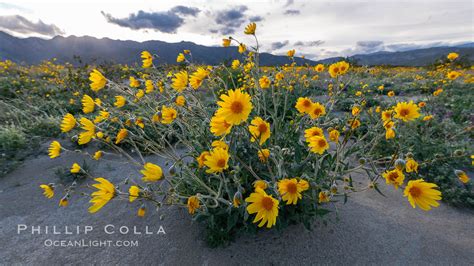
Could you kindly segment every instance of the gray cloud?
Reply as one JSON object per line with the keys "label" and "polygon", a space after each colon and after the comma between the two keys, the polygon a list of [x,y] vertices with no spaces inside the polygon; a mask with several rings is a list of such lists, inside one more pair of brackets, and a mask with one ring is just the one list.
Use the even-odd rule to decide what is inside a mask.
{"label": "gray cloud", "polygon": [[189,7],[178,5],[180,6],[177,6],[173,7],[170,11],[176,14],[186,15],[197,16],[200,11],[200,9],[193,7]]}
{"label": "gray cloud", "polygon": [[251,16],[253,17],[249,17],[249,21],[254,22],[259,22],[264,20],[265,19],[261,16]]}
{"label": "gray cloud", "polygon": [[278,41],[279,42],[273,42],[271,45],[272,50],[277,50],[282,48],[288,45],[290,41],[286,40],[282,42]]}
{"label": "gray cloud", "polygon": [[286,10],[284,13],[284,15],[299,15],[300,13],[300,11],[299,10],[295,10],[289,9],[290,10]]}
{"label": "gray cloud", "polygon": [[118,25],[122,27],[126,27],[134,30],[145,29],[151,29],[162,32],[167,33],[176,33],[178,28],[184,24],[184,19],[180,16],[197,16],[200,11],[198,8],[192,7],[180,6],[176,6],[168,11],[162,12],[147,12],[140,10],[136,14],[132,13],[126,18],[116,18],[109,14],[102,11],[101,13],[105,17],[108,22]]}
{"label": "gray cloud", "polygon": [[234,33],[236,29],[240,27],[246,20],[246,16],[245,13],[248,9],[246,6],[242,5],[233,8],[220,11],[217,12],[215,16],[215,22],[223,27],[219,31],[220,33],[225,35]]}
{"label": "gray cloud", "polygon": [[284,6],[287,7],[293,4],[294,2],[294,0],[287,0]]}
{"label": "gray cloud", "polygon": [[355,53],[371,53],[381,51],[385,49],[383,41],[358,41],[354,50]]}
{"label": "gray cloud", "polygon": [[64,34],[64,32],[54,24],[46,24],[40,20],[35,23],[19,15],[13,15],[11,16],[0,16],[0,28],[14,32],[24,34],[28,34],[35,33],[47,36],[52,36],[57,35]]}
{"label": "gray cloud", "polygon": [[318,41],[308,41],[302,42],[304,41],[298,41],[293,44],[296,46],[318,46],[324,43],[324,41],[320,40],[316,40]]}

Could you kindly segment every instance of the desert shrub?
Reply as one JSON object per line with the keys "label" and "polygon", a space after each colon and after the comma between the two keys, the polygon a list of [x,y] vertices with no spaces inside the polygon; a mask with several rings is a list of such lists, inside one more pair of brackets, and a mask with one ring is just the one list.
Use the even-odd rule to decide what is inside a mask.
{"label": "desert shrub", "polygon": [[[461,180],[451,179],[449,183],[435,177],[427,179],[429,169],[437,166],[428,155],[433,152],[432,141],[445,132],[447,128],[431,127],[430,109],[423,109],[419,100],[405,102],[388,91],[407,99],[422,88],[431,94],[425,75],[431,75],[418,68],[392,68],[356,68],[343,61],[319,68],[311,66],[297,66],[294,60],[295,50],[288,51],[288,64],[280,67],[259,67],[259,45],[245,45],[231,38],[224,40],[224,47],[234,43],[242,56],[231,63],[214,66],[195,65],[191,61],[191,51],[185,50],[178,56],[179,66],[153,66],[154,54],[142,51],[142,68],[123,67],[120,71],[111,71],[112,67],[104,66],[93,69],[86,67],[78,74],[69,74],[70,84],[78,83],[80,91],[67,90],[62,86],[42,87],[37,90],[37,95],[48,95],[50,109],[39,105],[37,112],[49,114],[57,112],[62,114],[61,131],[75,143],[74,148],[67,148],[56,140],[50,144],[49,155],[53,160],[65,152],[78,152],[89,155],[101,164],[103,152],[117,153],[128,159],[130,164],[140,169],[138,174],[113,183],[106,178],[99,178],[83,163],[65,167],[58,172],[63,185],[44,184],[42,188],[62,195],[61,202],[75,192],[78,174],[87,182],[94,181],[90,212],[94,213],[101,210],[109,201],[123,199],[137,207],[137,215],[144,216],[147,210],[172,205],[184,206],[193,218],[206,226],[206,240],[212,246],[224,245],[240,234],[256,232],[264,227],[282,229],[291,224],[300,223],[309,229],[315,219],[325,219],[336,201],[346,202],[352,193],[373,189],[379,192],[380,182],[402,188],[410,206],[427,210],[437,206],[442,197],[434,181],[446,185],[449,200],[452,187],[461,187]],[[53,70],[44,77],[52,83],[64,69],[48,64]],[[356,175],[364,175],[368,181],[356,185],[351,179]],[[250,24],[245,32],[256,39],[255,24]],[[448,69],[443,69],[429,77],[440,79]],[[444,154],[451,154],[452,147],[443,143]],[[458,196],[455,201],[469,201],[468,196]],[[442,79],[449,87],[458,81]],[[389,117],[381,117],[381,112],[388,112]],[[45,134],[39,129],[31,134]],[[156,157],[165,161],[159,165]],[[90,142],[98,145],[86,147]]]}

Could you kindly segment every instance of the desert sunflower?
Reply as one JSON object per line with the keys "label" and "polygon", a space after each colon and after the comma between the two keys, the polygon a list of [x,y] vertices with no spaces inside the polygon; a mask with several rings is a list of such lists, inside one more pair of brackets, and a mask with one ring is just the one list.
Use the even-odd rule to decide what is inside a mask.
{"label": "desert sunflower", "polygon": [[319,64],[315,66],[315,71],[320,72],[324,71],[324,65],[323,64]]}
{"label": "desert sunflower", "polygon": [[97,92],[104,88],[106,84],[106,78],[102,75],[103,74],[96,69],[93,69],[89,76],[89,80],[91,81],[90,86],[91,89],[95,92]]}
{"label": "desert sunflower", "polygon": [[330,195],[329,191],[320,191],[318,195],[318,203],[322,203],[329,202],[330,200]]}
{"label": "desert sunflower", "polygon": [[57,141],[52,141],[50,145],[48,150],[49,152],[48,154],[51,159],[55,158],[60,156],[61,150],[61,144]]}
{"label": "desert sunflower", "polygon": [[135,78],[136,77],[130,76],[129,79],[129,86],[133,88],[138,88],[140,85],[140,81]]}
{"label": "desert sunflower", "polygon": [[259,144],[261,145],[270,137],[271,133],[270,128],[270,124],[262,119],[261,117],[256,117],[251,121],[251,125],[249,126],[249,130],[251,134],[251,142],[253,142],[258,139],[259,139]]}
{"label": "desert sunflower", "polygon": [[381,119],[384,121],[390,120],[392,117],[392,112],[394,111],[390,110],[385,110],[387,111],[382,111],[381,115]]}
{"label": "desert sunflower", "polygon": [[152,66],[153,62],[152,63],[153,57],[148,51],[142,51],[141,55],[142,61],[142,67],[144,68],[148,68]]}
{"label": "desert sunflower", "polygon": [[254,189],[255,189],[259,188],[264,190],[268,188],[268,183],[266,181],[262,180],[257,180],[253,183]]}
{"label": "desert sunflower", "polygon": [[76,122],[77,122],[75,118],[72,114],[68,113],[63,117],[61,124],[61,131],[65,133],[70,131],[71,130],[76,126]]}
{"label": "desert sunflower", "polygon": [[99,183],[91,185],[97,189],[98,190],[91,194],[92,198],[90,201],[91,205],[88,210],[91,213],[95,213],[98,211],[110,201],[115,195],[115,188],[113,184],[104,178],[101,177],[93,179]]}
{"label": "desert sunflower", "polygon": [[214,116],[211,118],[210,125],[210,130],[213,135],[217,136],[221,136],[229,134],[232,128],[232,125],[226,122],[224,118],[219,116]]}
{"label": "desert sunflower", "polygon": [[224,119],[228,123],[232,125],[237,125],[244,121],[246,121],[252,109],[251,97],[247,92],[243,92],[239,89],[234,90],[229,90],[227,94],[224,94],[220,96],[221,101],[216,102],[220,107],[217,111],[216,115]]}
{"label": "desert sunflower", "polygon": [[170,124],[175,120],[177,116],[177,112],[174,108],[170,107],[162,106],[162,118],[161,122],[164,124]]}
{"label": "desert sunflower", "polygon": [[405,122],[413,120],[419,117],[420,115],[418,111],[419,111],[419,107],[412,101],[408,102],[410,103],[404,102],[398,102],[394,109],[395,113],[394,118],[400,119],[404,121]]}
{"label": "desert sunflower", "polygon": [[315,126],[310,128],[304,131],[305,133],[304,135],[306,140],[309,141],[310,138],[316,136],[324,137],[323,129]]}
{"label": "desert sunflower", "polygon": [[82,109],[85,114],[91,113],[94,111],[95,107],[95,103],[93,98],[86,94],[85,94],[82,99],[81,102],[83,107]]}
{"label": "desert sunflower", "polygon": [[296,51],[294,50],[296,49],[292,49],[287,51],[287,56],[290,57],[294,57]]}
{"label": "desert sunflower", "polygon": [[241,54],[243,54],[246,50],[247,49],[245,44],[241,43],[242,44],[239,44],[238,48],[238,52]]}
{"label": "desert sunflower", "polygon": [[244,33],[250,35],[254,35],[256,30],[256,23],[252,22],[253,23],[249,23],[245,28],[245,29]]}
{"label": "desert sunflower", "polygon": [[212,148],[221,148],[228,151],[229,149],[229,147],[227,143],[221,140],[216,140],[212,142],[211,145]]}
{"label": "desert sunflower", "polygon": [[50,186],[52,185],[41,184],[40,187],[42,190],[43,188],[43,195],[47,198],[52,198],[54,195],[54,187]]}
{"label": "desert sunflower", "polygon": [[408,200],[414,209],[417,206],[426,211],[430,210],[431,206],[438,207],[439,205],[438,201],[442,199],[440,191],[436,189],[438,185],[431,183],[425,182],[422,178],[417,180],[410,180],[407,185],[404,191],[404,197],[408,197]]}
{"label": "desert sunflower", "polygon": [[207,156],[211,154],[210,153],[209,151],[205,151],[201,153],[196,159],[196,160],[198,163],[198,167],[200,168],[204,167],[205,163],[204,165]]}
{"label": "desert sunflower", "polygon": [[80,120],[81,127],[84,131],[79,134],[78,143],[80,145],[86,144],[90,142],[95,135],[95,126],[93,122],[88,119],[84,117],[83,116]]}
{"label": "desert sunflower", "polygon": [[313,104],[313,103],[310,98],[304,97],[299,97],[295,106],[299,113],[308,113],[312,110]]}
{"label": "desert sunflower", "polygon": [[266,224],[267,228],[271,228],[272,226],[276,224],[276,219],[278,215],[278,209],[279,201],[275,199],[271,196],[267,194],[264,190],[260,188],[256,188],[255,192],[251,193],[249,197],[245,199],[245,201],[251,203],[247,206],[247,210],[249,214],[257,213],[253,222],[254,223],[260,222],[257,227],[261,227]]}
{"label": "desert sunflower", "polygon": [[172,83],[171,87],[176,90],[176,91],[181,92],[188,86],[188,73],[185,71],[181,71],[181,72],[174,74],[174,78],[172,79]]}
{"label": "desert sunflower", "polygon": [[197,196],[192,196],[188,198],[187,203],[188,210],[189,214],[193,215],[198,208],[199,210],[200,204],[199,200]]}
{"label": "desert sunflower", "polygon": [[131,186],[129,189],[129,202],[133,202],[134,201],[138,198],[140,190],[140,188],[136,186]]}
{"label": "desert sunflower", "polygon": [[185,105],[186,101],[185,97],[181,95],[177,96],[175,101],[176,105],[181,106],[181,107]]}
{"label": "desert sunflower", "polygon": [[394,170],[384,172],[382,176],[386,179],[386,183],[394,185],[397,190],[399,186],[403,184],[405,177],[405,176],[402,171],[401,171],[397,169],[392,169]]}
{"label": "desert sunflower", "polygon": [[329,145],[327,141],[324,136],[315,136],[308,139],[307,138],[308,145],[310,148],[311,152],[320,154],[320,155],[324,153],[329,147]]}
{"label": "desert sunflower", "polygon": [[121,129],[120,129],[116,136],[116,139],[115,144],[119,144],[120,143],[128,136],[128,132],[127,129],[123,128]]}
{"label": "desert sunflower", "polygon": [[80,172],[81,170],[81,168],[79,164],[75,163],[74,162],[70,170],[71,173],[76,174]]}
{"label": "desert sunflower", "polygon": [[186,58],[185,57],[183,53],[179,53],[177,57],[176,62],[181,63],[179,62],[184,62]]}
{"label": "desert sunflower", "polygon": [[462,74],[456,71],[450,71],[449,73],[448,71],[447,77],[448,79],[453,80],[457,79],[457,78]]}
{"label": "desert sunflower", "polygon": [[458,58],[459,56],[459,54],[452,52],[448,54],[447,57],[450,61],[452,61]]}
{"label": "desert sunflower", "polygon": [[145,93],[150,93],[154,91],[154,87],[153,82],[152,80],[146,80],[145,83]]}
{"label": "desert sunflower", "polygon": [[270,150],[268,149],[261,149],[263,150],[259,150],[257,154],[259,159],[261,162],[265,162],[267,161],[269,156],[270,156]]}
{"label": "desert sunflower", "polygon": [[419,165],[413,158],[409,158],[406,160],[406,164],[405,169],[407,173],[414,172],[418,172],[418,169]]}
{"label": "desert sunflower", "polygon": [[228,161],[230,156],[229,155],[228,151],[222,148],[216,148],[212,150],[211,150],[209,155],[205,156],[205,161],[204,163],[209,169],[205,171],[208,173],[218,173],[228,168]]}
{"label": "desert sunflower", "polygon": [[122,96],[115,96],[115,100],[114,105],[115,107],[120,108],[124,106],[126,102],[126,98]]}
{"label": "desert sunflower", "polygon": [[144,169],[140,171],[143,174],[142,181],[147,182],[155,182],[161,179],[163,175],[163,173],[161,167],[152,163],[145,163],[144,168]]}
{"label": "desert sunflower", "polygon": [[311,109],[309,112],[311,119],[316,119],[326,114],[326,111],[324,106],[318,102],[312,104]]}
{"label": "desert sunflower", "polygon": [[338,130],[334,129],[329,132],[329,136],[330,140],[336,143],[340,142],[339,141],[340,133]]}
{"label": "desert sunflower", "polygon": [[458,178],[461,182],[465,184],[469,182],[470,180],[469,176],[463,171],[461,170],[456,170],[455,173]]}
{"label": "desert sunflower", "polygon": [[287,205],[293,204],[296,205],[298,200],[298,199],[302,199],[302,195],[301,193],[309,188],[309,185],[307,181],[303,180],[299,180],[299,181],[295,178],[291,178],[293,179],[283,179],[279,181],[278,182],[278,190],[281,196],[282,196],[282,200],[286,201]]}
{"label": "desert sunflower", "polygon": [[269,88],[271,83],[270,79],[266,76],[262,76],[259,80],[259,84],[261,89],[265,89]]}
{"label": "desert sunflower", "polygon": [[209,71],[201,67],[199,67],[195,72],[191,74],[190,79],[189,79],[191,87],[196,90],[197,89],[200,87],[205,78],[209,75]]}
{"label": "desert sunflower", "polygon": [[230,46],[231,42],[231,40],[229,39],[224,38],[223,40],[222,38],[222,43],[223,47],[227,47]]}

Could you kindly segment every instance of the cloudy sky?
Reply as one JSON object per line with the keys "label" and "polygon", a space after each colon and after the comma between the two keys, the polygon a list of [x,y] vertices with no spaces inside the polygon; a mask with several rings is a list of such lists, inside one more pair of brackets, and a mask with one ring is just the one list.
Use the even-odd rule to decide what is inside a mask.
{"label": "cloudy sky", "polygon": [[93,36],[98,38],[107,37],[114,39],[142,41],[149,40],[160,40],[170,42],[188,41],[211,46],[220,45],[222,37],[231,35],[242,41],[252,43],[252,39],[241,32],[246,24],[253,20],[258,25],[257,32],[263,51],[281,54],[294,47],[298,54],[314,59],[373,52],[384,50],[391,51],[405,50],[436,45],[449,45],[474,41],[474,13],[472,0],[413,0],[409,1],[399,0],[334,0],[330,1],[276,0],[241,1],[213,0],[166,1],[162,0],[137,0],[27,1],[20,0],[4,1],[0,0],[0,30],[20,37],[35,36],[47,38],[57,35]]}

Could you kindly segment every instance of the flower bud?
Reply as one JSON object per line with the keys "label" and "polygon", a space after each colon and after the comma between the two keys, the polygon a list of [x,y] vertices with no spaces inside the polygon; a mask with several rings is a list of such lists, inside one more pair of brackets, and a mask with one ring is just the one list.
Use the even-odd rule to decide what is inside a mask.
{"label": "flower bud", "polygon": [[363,157],[359,159],[359,163],[362,165],[364,165],[366,163],[366,159]]}
{"label": "flower bud", "polygon": [[465,151],[458,149],[454,151],[454,155],[457,156],[461,156],[465,153],[463,152]]}
{"label": "flower bud", "polygon": [[401,159],[397,159],[395,162],[395,165],[396,169],[400,170],[400,171],[404,170],[406,164],[405,160]]}
{"label": "flower bud", "polygon": [[465,175],[465,172],[461,170],[455,170],[454,172],[457,177],[459,177]]}
{"label": "flower bud", "polygon": [[414,156],[412,152],[408,152],[406,155],[407,158],[413,158],[413,156]]}
{"label": "flower bud", "polygon": [[62,207],[67,207],[68,205],[68,195],[64,196],[64,197],[60,199],[59,206]]}
{"label": "flower bud", "polygon": [[176,173],[175,167],[173,166],[171,166],[169,170],[170,175],[175,175]]}
{"label": "flower bud", "polygon": [[242,202],[243,202],[242,197],[242,195],[240,191],[238,191],[234,194],[233,199],[233,205],[235,208],[239,207]]}
{"label": "flower bud", "polygon": [[137,216],[142,217],[145,215],[146,211],[145,205],[143,203],[139,209],[138,208]]}

